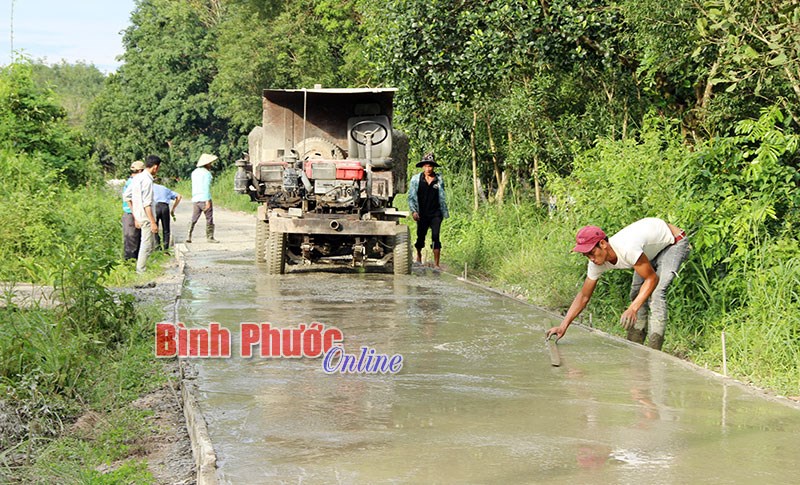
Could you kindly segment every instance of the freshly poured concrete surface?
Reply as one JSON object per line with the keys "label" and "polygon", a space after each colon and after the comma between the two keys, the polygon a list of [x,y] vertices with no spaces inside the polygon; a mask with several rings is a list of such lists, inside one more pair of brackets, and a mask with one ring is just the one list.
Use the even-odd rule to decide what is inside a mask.
{"label": "freshly poured concrete surface", "polygon": [[800,410],[756,396],[741,387],[695,371],[665,355],[573,328],[559,344],[562,367],[551,367],[543,331],[558,322],[551,316],[512,300],[468,286],[451,277],[427,272],[407,276],[313,273],[268,276],[250,260],[250,251],[233,252],[210,246],[189,256],[181,319],[190,326],[219,322],[233,331],[233,353],[238,355],[240,322],[269,322],[282,328],[320,322],[342,329],[347,353],[357,353],[364,344],[385,355],[402,354],[405,364],[399,375],[329,375],[322,371],[322,359],[197,359],[200,400],[218,456],[219,475],[223,482],[243,483],[796,483],[800,460]]}

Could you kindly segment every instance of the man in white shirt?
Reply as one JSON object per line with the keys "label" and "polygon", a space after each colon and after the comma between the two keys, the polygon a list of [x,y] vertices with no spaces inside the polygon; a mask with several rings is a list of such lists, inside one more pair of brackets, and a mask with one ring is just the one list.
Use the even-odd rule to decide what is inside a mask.
{"label": "man in white shirt", "polygon": [[[628,339],[637,343],[644,343],[645,334],[648,333],[648,346],[658,350],[662,348],[667,318],[666,291],[690,251],[688,240],[683,230],[658,218],[644,218],[626,227],[610,238],[598,226],[585,226],[577,233],[574,251],[582,254],[589,259],[586,278],[580,291],[576,296],[560,325],[547,330],[547,336],[554,335],[561,339],[571,323],[586,307],[602,274],[609,269],[634,269],[631,291],[631,303],[623,313],[620,320],[627,333]],[[648,306],[650,310],[649,321],[647,313]]]}
{"label": "man in white shirt", "polygon": [[125,192],[123,199],[129,200],[136,227],[141,229],[141,241],[137,259],[136,272],[140,274],[145,273],[147,260],[155,245],[155,237],[158,232],[158,226],[155,216],[155,206],[153,194],[153,180],[159,169],[162,160],[157,156],[152,155],[147,157],[144,171],[135,176]]}

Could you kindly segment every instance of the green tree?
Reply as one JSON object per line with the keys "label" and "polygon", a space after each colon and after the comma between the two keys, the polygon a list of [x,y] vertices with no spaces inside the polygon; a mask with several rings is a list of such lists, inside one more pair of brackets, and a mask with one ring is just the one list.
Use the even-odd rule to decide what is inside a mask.
{"label": "green tree", "polygon": [[84,184],[98,173],[89,159],[91,146],[66,124],[66,113],[59,103],[53,91],[48,88],[37,85],[33,77],[31,64],[25,61],[20,61],[0,69],[0,148],[5,148],[15,153],[23,153],[40,157],[49,168],[61,174],[72,185]]}
{"label": "green tree", "polygon": [[61,63],[49,66],[41,62],[32,63],[33,74],[37,84],[46,86],[52,89],[62,106],[66,111],[68,124],[73,127],[82,127],[85,123],[89,106],[102,89],[105,79],[103,73],[93,65],[88,65],[82,62],[72,64],[62,61]]}
{"label": "green tree", "polygon": [[776,99],[781,100],[782,108],[792,114],[794,124],[798,123],[798,106],[800,102],[800,5],[792,0],[778,0],[767,2],[752,0],[733,2],[718,0],[707,0],[701,3],[701,14],[695,23],[699,37],[694,56],[712,57],[707,92],[720,97],[721,113],[731,120],[757,116],[760,109],[771,105]]}
{"label": "green tree", "polygon": [[213,54],[215,47],[215,24],[203,23],[216,18],[205,2],[186,3],[167,0],[141,0],[131,17],[132,24],[125,33],[123,63],[116,74],[109,76],[106,87],[93,106],[89,116],[88,127],[96,137],[106,162],[123,172],[132,160],[154,153],[165,159],[164,174],[169,175],[185,175],[203,150],[218,153],[222,159],[230,158],[232,153],[226,121],[215,114],[213,100],[208,91],[216,72]]}
{"label": "green tree", "polygon": [[326,87],[351,87],[359,82],[353,78],[365,69],[358,67],[359,58],[356,54],[360,32],[351,2],[300,1],[290,2],[254,2],[246,0],[234,0],[228,4],[224,17],[219,26],[216,58],[218,71],[210,87],[217,104],[216,113],[230,121],[243,136],[254,126],[261,123],[261,91],[266,88],[292,88],[313,87],[316,83]]}

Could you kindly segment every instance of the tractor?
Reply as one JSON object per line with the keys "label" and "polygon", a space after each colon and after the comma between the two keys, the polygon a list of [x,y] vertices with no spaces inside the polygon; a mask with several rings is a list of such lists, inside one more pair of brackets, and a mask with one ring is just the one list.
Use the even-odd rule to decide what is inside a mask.
{"label": "tractor", "polygon": [[314,89],[268,89],[263,91],[263,120],[248,135],[248,153],[236,163],[235,192],[248,195],[258,205],[255,233],[255,260],[264,264],[268,274],[283,274],[292,269],[307,267],[383,268],[397,274],[410,274],[411,250],[408,226],[400,222],[408,215],[392,206],[395,195],[406,191],[408,136],[392,127],[393,100],[396,88],[323,89],[318,87]]}

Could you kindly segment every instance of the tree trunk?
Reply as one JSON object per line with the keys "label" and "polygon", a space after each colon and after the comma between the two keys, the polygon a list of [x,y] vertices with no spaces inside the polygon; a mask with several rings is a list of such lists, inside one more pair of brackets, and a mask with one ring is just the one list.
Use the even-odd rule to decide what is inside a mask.
{"label": "tree trunk", "polygon": [[497,185],[497,190],[495,196],[495,202],[500,205],[502,205],[504,201],[505,181],[507,177],[504,169],[501,174],[501,172],[498,161],[496,145],[492,134],[490,119],[487,117],[486,122],[488,137],[493,164],[494,173]]}
{"label": "tree trunk", "polygon": [[790,82],[791,86],[797,97],[800,101],[800,84],[797,77],[793,73],[788,64],[784,64],[783,67],[785,73]]}
{"label": "tree trunk", "polygon": [[508,173],[505,169],[501,175],[501,180],[498,186],[496,197],[496,201],[498,205],[504,205],[504,199],[506,187],[509,179]]}
{"label": "tree trunk", "polygon": [[476,132],[478,114],[475,109],[473,112],[473,122],[470,135],[472,158],[473,186],[474,210],[477,211],[479,206],[479,186],[477,168]]}
{"label": "tree trunk", "polygon": [[717,59],[712,65],[709,73],[705,88],[703,92],[702,98],[700,103],[700,107],[705,111],[707,107],[713,92],[713,86],[712,81],[716,76],[717,71],[719,67],[719,59]]}
{"label": "tree trunk", "polygon": [[539,163],[538,154],[534,153],[533,159],[534,163],[533,172],[534,178],[535,198],[538,206],[542,204],[540,187],[539,178]]}
{"label": "tree trunk", "polygon": [[622,128],[622,138],[624,141],[627,137],[627,131],[629,116],[629,114],[627,102],[627,98],[624,98],[624,114]]}

